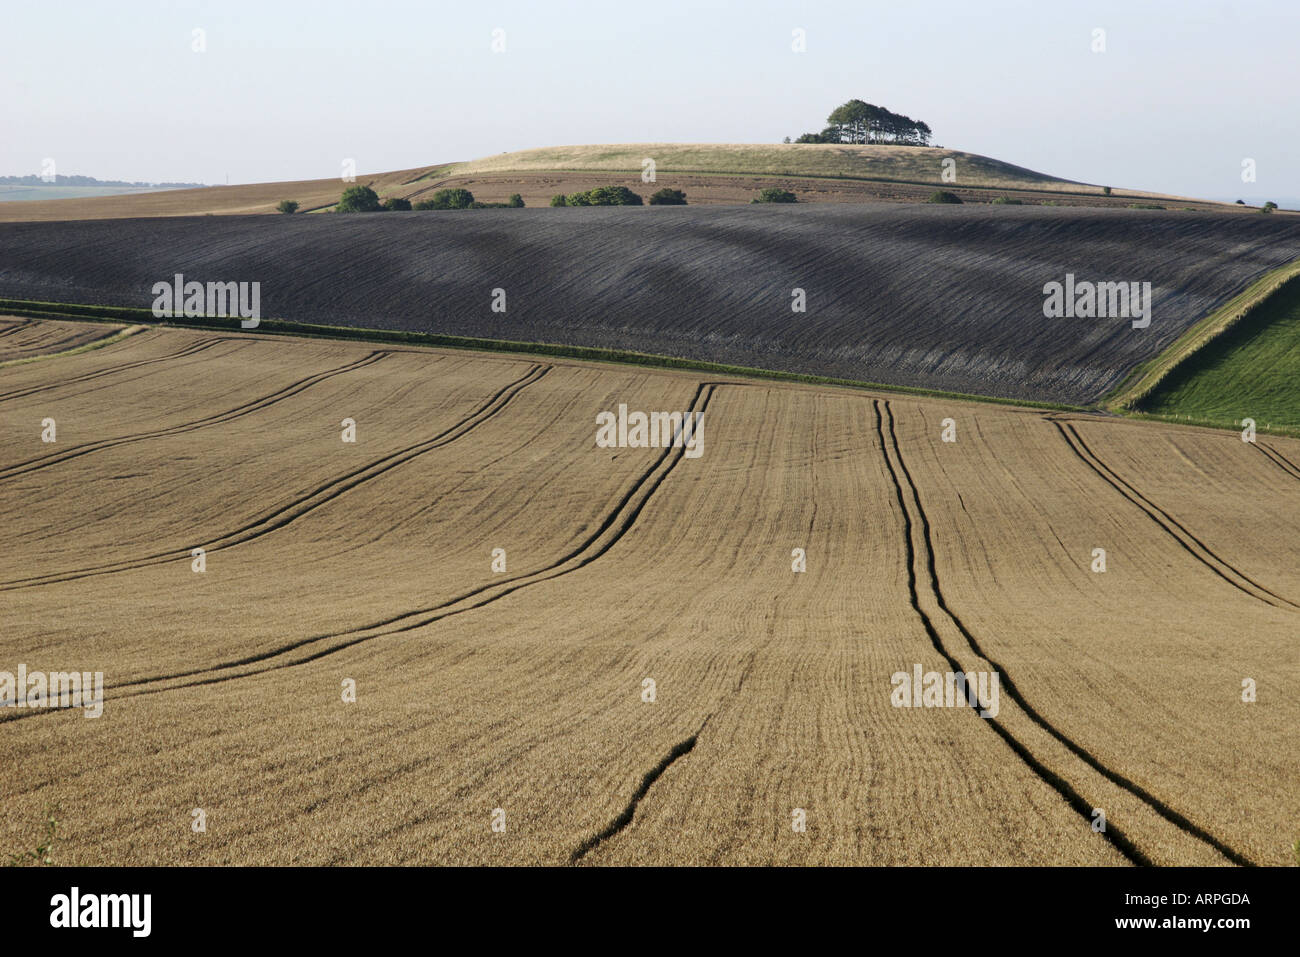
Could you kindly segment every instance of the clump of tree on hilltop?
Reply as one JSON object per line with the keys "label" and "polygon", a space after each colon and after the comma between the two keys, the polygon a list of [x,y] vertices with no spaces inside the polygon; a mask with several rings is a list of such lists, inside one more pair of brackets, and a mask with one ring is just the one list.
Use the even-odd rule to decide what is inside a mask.
{"label": "clump of tree on hilltop", "polygon": [[911,146],[929,146],[932,135],[930,127],[925,123],[858,99],[853,99],[835,109],[827,118],[827,125],[820,133],[806,133],[796,138],[795,143],[877,144]]}

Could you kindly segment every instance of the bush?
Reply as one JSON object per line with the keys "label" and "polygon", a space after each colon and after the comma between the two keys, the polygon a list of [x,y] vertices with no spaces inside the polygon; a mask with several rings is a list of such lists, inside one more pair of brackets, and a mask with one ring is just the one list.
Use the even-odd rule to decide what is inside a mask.
{"label": "bush", "polygon": [[1265,213],[1269,213],[1278,208],[1276,203],[1268,200],[1261,208],[1261,212]]}
{"label": "bush", "polygon": [[[603,186],[591,189],[585,194],[588,202],[584,205],[601,206],[612,206],[617,205],[638,206],[643,205],[642,197],[625,186]],[[570,205],[574,197],[570,196]]]}
{"label": "bush", "polygon": [[1112,189],[1108,186],[1104,186],[1102,189],[1103,195],[1108,196],[1112,195]]}
{"label": "bush", "polygon": [[408,211],[412,210],[412,204],[408,199],[396,197],[390,197],[383,202],[383,209],[391,211]]}
{"label": "bush", "polygon": [[620,205],[639,206],[644,204],[641,196],[624,186],[603,186],[584,191],[552,197],[551,206],[611,206]]}
{"label": "bush", "polygon": [[439,210],[462,209],[470,208],[475,201],[470,191],[459,188],[450,188],[436,191],[430,199],[421,201],[414,206],[415,210]]}
{"label": "bush", "polygon": [[1163,210],[1166,208],[1162,205],[1156,204],[1138,204],[1129,204],[1128,208],[1132,209],[1151,210]]}
{"label": "bush", "polygon": [[368,212],[379,211],[381,207],[377,193],[367,186],[352,186],[345,190],[337,206],[337,210],[344,213],[357,212]]}
{"label": "bush", "polygon": [[512,194],[506,202],[489,202],[473,201],[469,208],[477,209],[496,208],[523,208],[525,205],[520,194]]}
{"label": "bush", "polygon": [[780,188],[771,187],[762,189],[759,196],[751,201],[751,203],[797,203],[798,201],[794,193]]}
{"label": "bush", "polygon": [[964,202],[957,196],[951,192],[941,190],[933,192],[925,202],[933,204],[961,204]]}
{"label": "bush", "polygon": [[291,200],[282,200],[277,207],[277,211],[283,214],[291,214],[296,213],[299,208],[299,202]]}
{"label": "bush", "polygon": [[652,194],[649,199],[649,205],[687,205],[686,195],[683,191],[665,187]]}
{"label": "bush", "polygon": [[1023,200],[1001,196],[996,198],[992,202],[993,205],[1024,205]]}

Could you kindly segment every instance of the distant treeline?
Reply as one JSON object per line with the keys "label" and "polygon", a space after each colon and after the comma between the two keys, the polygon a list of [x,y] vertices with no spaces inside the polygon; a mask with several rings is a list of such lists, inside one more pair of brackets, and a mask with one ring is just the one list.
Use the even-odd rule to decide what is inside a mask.
{"label": "distant treeline", "polygon": [[793,142],[806,143],[878,144],[929,146],[932,135],[930,127],[925,123],[854,98],[836,109],[827,117],[827,126],[819,133],[804,133]]}
{"label": "distant treeline", "polygon": [[94,177],[79,175],[55,175],[52,181],[35,174],[20,176],[0,176],[0,185],[38,186],[123,187],[193,188],[206,186],[208,184],[196,183],[181,183],[169,182],[161,183],[133,182],[110,180],[100,180]]}

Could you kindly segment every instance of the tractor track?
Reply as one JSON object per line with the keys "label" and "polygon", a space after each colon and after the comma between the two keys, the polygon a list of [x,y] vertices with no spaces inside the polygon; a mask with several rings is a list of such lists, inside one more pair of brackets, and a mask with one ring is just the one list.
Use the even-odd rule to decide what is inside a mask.
{"label": "tractor track", "polygon": [[[274,532],[349,491],[425,453],[450,443],[496,415],[521,391],[545,375],[552,367],[535,364],[525,375],[506,385],[473,412],[436,436],[404,448],[328,481],[305,494],[244,525],[201,546],[209,553],[247,543]],[[0,582],[0,592],[28,588],[139,569],[189,557],[190,548],[179,548],[123,561],[30,578]]]}
{"label": "tractor track", "polygon": [[692,751],[712,715],[708,715],[692,735],[674,746],[652,769],[645,773],[640,784],[621,813],[601,831],[585,840],[570,856],[569,864],[577,864],[591,851],[607,840],[616,836],[632,823],[637,808],[654,784],[672,764]]}
{"label": "tractor track", "polygon": [[[1235,864],[1250,866],[1253,862],[1132,781],[1109,768],[1049,722],[1027,702],[1004,667],[985,652],[966,626],[946,603],[938,577],[929,521],[921,502],[918,489],[903,459],[895,431],[892,409],[888,400],[873,400],[877,428],[888,469],[903,516],[907,546],[909,590],[912,606],[920,617],[935,648],[948,662],[955,673],[967,671],[946,648],[932,620],[920,606],[916,570],[916,550],[912,542],[913,522],[905,502],[898,472],[902,473],[917,513],[921,544],[925,552],[925,570],[929,588],[937,606],[967,642],[975,655],[987,662],[997,674],[1008,695],[1034,723],[1075,756],[1107,780],[1137,798],[1171,824],[1208,845]],[[994,718],[984,719],[1035,773],[1065,798],[1067,803],[1091,823],[1093,807],[1064,778],[1049,769],[1021,742]],[[1146,866],[1153,863],[1133,842],[1110,823],[1104,833],[1118,851],[1135,864]],[[891,447],[900,467],[896,472],[888,452]],[[888,418],[888,436],[883,422]]]}
{"label": "tractor track", "polygon": [[[482,586],[432,606],[401,613],[378,622],[345,631],[307,637],[252,656],[199,669],[106,686],[105,690],[136,689],[104,700],[116,700],[224,682],[309,663],[370,640],[417,629],[452,616],[475,610],[523,589],[577,571],[602,557],[629,532],[648,503],[685,455],[683,446],[667,446],[591,535],[569,553],[541,568]],[[698,411],[702,417],[714,392],[715,384],[699,383],[687,411]],[[0,723],[57,712],[47,709],[0,717]],[[306,647],[332,641],[329,646],[286,660],[278,660]],[[199,679],[159,688],[148,686],[187,678]],[[259,664],[268,666],[229,674],[218,673]]]}
{"label": "tractor track", "polygon": [[364,358],[297,381],[275,392],[251,401],[227,411],[175,426],[126,435],[70,447],[64,451],[14,464],[0,469],[0,482],[92,453],[136,442],[188,433],[211,426],[226,423],[261,410],[300,393],[327,379],[371,365],[392,354],[386,351],[374,351]]}
{"label": "tractor track", "polygon": [[1262,442],[1258,442],[1254,446],[1286,473],[1295,478],[1300,479],[1300,467],[1284,456],[1274,448]]}
{"label": "tractor track", "polygon": [[238,337],[220,336],[206,338],[193,342],[176,352],[162,356],[123,363],[112,367],[37,386],[0,393],[0,402],[7,401],[61,388],[157,363],[188,357],[206,350],[222,342],[239,341]]}
{"label": "tractor track", "polygon": [[34,320],[30,319],[23,319],[10,325],[0,331],[0,338],[6,337],[24,329],[31,325]]}
{"label": "tractor track", "polygon": [[1252,579],[1218,555],[1188,529],[1122,478],[1088,447],[1072,424],[1053,421],[1054,425],[1077,457],[1125,498],[1141,510],[1181,546],[1188,553],[1225,581],[1249,596],[1274,607],[1300,609],[1300,605],[1273,592]]}

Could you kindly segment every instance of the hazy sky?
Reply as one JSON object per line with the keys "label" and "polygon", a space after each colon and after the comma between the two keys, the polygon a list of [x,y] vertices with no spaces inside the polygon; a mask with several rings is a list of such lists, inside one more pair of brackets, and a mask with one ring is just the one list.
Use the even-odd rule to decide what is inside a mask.
{"label": "hazy sky", "polygon": [[[929,122],[938,145],[969,150],[1075,180],[1207,197],[1279,199],[1300,195],[1300,0],[995,0],[841,0],[714,2],[708,0],[473,2],[204,2],[127,0],[43,3],[7,1],[0,71],[0,174],[38,173],[48,156],[62,173],[132,180],[235,183],[337,176],[349,156],[363,174],[545,145],[634,141],[771,142],[820,128],[832,107],[856,97]],[[1256,160],[1257,183],[1241,182],[1242,159]],[[807,52],[791,51],[795,28],[806,30]],[[1094,28],[1105,30],[1105,53],[1092,52]],[[492,52],[493,30],[504,30],[506,52]],[[194,52],[195,28],[205,31],[206,52]]]}

